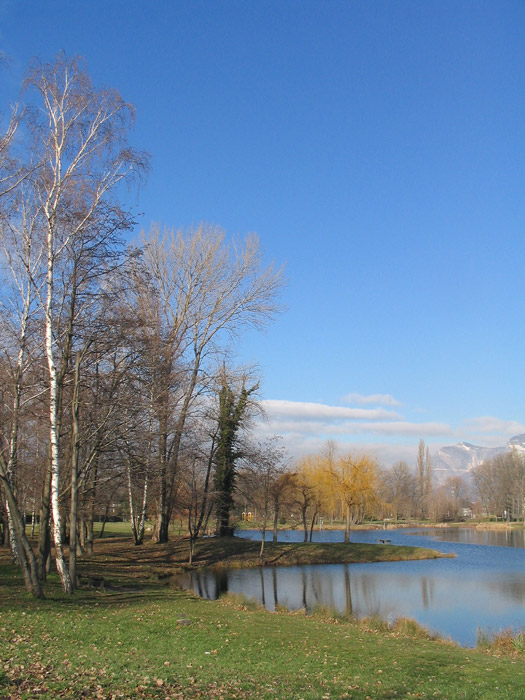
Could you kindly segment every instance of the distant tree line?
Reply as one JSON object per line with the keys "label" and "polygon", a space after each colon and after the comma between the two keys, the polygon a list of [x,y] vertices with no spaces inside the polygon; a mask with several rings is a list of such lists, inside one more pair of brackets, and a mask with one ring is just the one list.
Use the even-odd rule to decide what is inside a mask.
{"label": "distant tree line", "polygon": [[351,527],[372,519],[389,522],[426,520],[436,522],[468,520],[474,516],[505,520],[525,520],[525,456],[515,451],[502,454],[479,465],[464,477],[452,474],[440,483],[434,480],[429,450],[421,439],[414,469],[405,461],[396,462],[390,469],[380,467],[370,454],[356,452],[339,456],[337,444],[329,441],[319,453],[307,456],[290,464],[275,456],[263,466],[255,459],[248,468],[240,465],[236,497],[236,514],[249,512],[264,533],[270,524],[276,541],[279,519],[303,529],[305,542],[312,539],[314,527],[345,526],[345,541],[349,541]]}
{"label": "distant tree line", "polygon": [[480,501],[482,511],[485,515],[495,518],[509,521],[525,520],[525,455],[513,448],[513,450],[500,454],[475,467],[472,473],[473,484]]}

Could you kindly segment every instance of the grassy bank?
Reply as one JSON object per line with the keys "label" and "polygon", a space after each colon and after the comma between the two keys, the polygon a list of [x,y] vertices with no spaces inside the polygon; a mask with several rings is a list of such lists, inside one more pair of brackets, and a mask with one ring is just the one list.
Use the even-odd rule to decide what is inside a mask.
{"label": "grassy bank", "polygon": [[[440,558],[447,555],[432,549],[384,544],[340,543],[265,543],[263,562],[265,566],[319,564],[364,563],[369,562],[415,560]],[[206,562],[210,556],[216,558],[215,565],[219,564],[234,568],[260,566],[261,562],[259,555],[260,543],[234,538],[231,542],[220,543],[220,551],[215,550],[215,543],[211,541],[202,543],[197,553],[196,563]]]}
{"label": "grassy bank", "polygon": [[[422,697],[471,700],[522,697],[525,676],[523,652],[497,656],[430,639],[413,623],[401,623],[392,630],[384,623],[336,619],[326,612],[309,617],[295,613],[269,613],[230,596],[212,603],[169,586],[162,574],[184,557],[184,543],[176,542],[160,547],[150,544],[137,548],[121,538],[97,543],[97,555],[81,561],[81,572],[103,575],[108,585],[102,590],[82,586],[72,598],[63,597],[54,574],[46,585],[46,601],[34,601],[22,590],[18,573],[9,563],[6,551],[1,555],[0,640],[0,698],[95,698],[113,700],[117,698],[254,698],[305,699],[352,698],[356,700]],[[201,563],[216,564],[218,554],[211,554],[211,542],[202,542],[197,553]],[[227,548],[240,543],[225,541],[220,555],[228,555]],[[243,555],[248,557],[252,543],[242,541]]]}
{"label": "grassy bank", "polygon": [[285,613],[273,614],[227,599],[215,602],[197,599],[190,594],[157,585],[132,591],[80,592],[67,601],[57,591],[48,589],[48,601],[32,601],[11,585],[0,603],[2,664],[0,675],[0,697],[17,698],[160,698],[301,698],[312,700],[347,697],[355,700],[421,697],[470,700],[520,698],[525,682],[523,657],[496,657],[423,638],[417,627],[408,625],[391,631],[372,623],[359,625],[322,616],[307,617]]}

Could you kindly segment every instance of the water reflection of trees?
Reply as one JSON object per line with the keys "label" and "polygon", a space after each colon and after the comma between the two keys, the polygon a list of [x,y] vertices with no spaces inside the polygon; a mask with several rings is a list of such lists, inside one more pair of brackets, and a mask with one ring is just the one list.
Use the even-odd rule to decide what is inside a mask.
{"label": "water reflection of trees", "polygon": [[356,612],[359,616],[368,615],[379,615],[381,611],[381,603],[378,596],[377,587],[377,578],[372,574],[363,574],[358,577],[358,604]]}
{"label": "water reflection of trees", "polygon": [[201,597],[204,598],[214,600],[228,592],[229,588],[229,577],[227,571],[206,572],[194,571],[190,575],[184,574],[178,579],[180,584],[183,588],[187,588],[191,589]]}
{"label": "water reflection of trees", "polygon": [[524,605],[525,605],[525,578],[511,577],[507,579],[489,580],[486,584],[487,588],[508,600]]}
{"label": "water reflection of trees", "polygon": [[495,530],[487,529],[478,529],[471,527],[463,527],[459,528],[449,528],[429,529],[425,534],[428,536],[433,536],[442,541],[455,542],[466,544],[494,546],[506,546],[520,549],[525,547],[525,530],[521,529],[499,529]]}
{"label": "water reflection of trees", "polygon": [[273,610],[280,605],[293,609],[305,608],[309,613],[319,606],[325,606],[347,615],[353,615],[358,618],[375,615],[390,619],[402,616],[418,617],[422,613],[441,616],[446,630],[448,617],[456,615],[460,609],[462,616],[471,617],[475,626],[486,612],[505,616],[511,605],[525,606],[525,579],[514,571],[494,573],[470,572],[460,568],[453,574],[434,575],[392,572],[373,567],[362,567],[348,564],[335,566],[266,568],[239,571],[193,572],[183,575],[179,580],[184,587],[190,587],[203,598],[216,598],[231,590],[239,591]]}
{"label": "water reflection of trees", "polygon": [[345,597],[345,613],[350,616],[353,613],[352,598],[350,580],[350,576],[349,565],[347,564],[344,568],[344,575]]}
{"label": "water reflection of trees", "polygon": [[421,592],[422,602],[424,609],[429,609],[433,600],[434,596],[434,579],[427,577],[421,577]]}
{"label": "water reflection of trees", "polygon": [[260,567],[259,570],[260,579],[261,591],[261,602],[263,606],[266,606],[265,586],[264,583],[264,571],[262,567]]}

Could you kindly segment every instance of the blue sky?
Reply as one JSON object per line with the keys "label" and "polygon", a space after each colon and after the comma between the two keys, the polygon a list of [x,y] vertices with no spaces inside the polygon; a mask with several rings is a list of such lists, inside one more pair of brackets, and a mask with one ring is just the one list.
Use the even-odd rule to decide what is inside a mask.
{"label": "blue sky", "polygon": [[289,283],[282,299],[288,310],[262,334],[248,334],[239,344],[239,360],[259,362],[269,420],[262,430],[284,435],[293,455],[318,448],[327,437],[337,440],[344,449],[373,449],[384,465],[403,457],[413,461],[420,437],[432,448],[462,440],[496,446],[525,429],[523,339],[525,224],[525,3],[516,1],[229,0],[222,1],[0,0],[0,48],[11,57],[11,67],[0,73],[2,106],[14,99],[25,68],[33,55],[50,61],[59,50],[82,55],[95,82],[117,88],[138,110],[133,144],[152,153],[152,172],[137,204],[141,228],[155,221],[182,228],[203,221],[221,225],[232,235],[258,232],[268,259],[286,263]]}

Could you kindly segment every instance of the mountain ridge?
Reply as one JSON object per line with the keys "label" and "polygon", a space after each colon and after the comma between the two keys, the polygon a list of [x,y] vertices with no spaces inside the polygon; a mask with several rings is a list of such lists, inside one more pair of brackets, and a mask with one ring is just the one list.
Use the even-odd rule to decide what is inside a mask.
{"label": "mountain ridge", "polygon": [[468,477],[472,469],[487,460],[513,449],[525,453],[525,432],[511,437],[504,446],[496,447],[488,447],[480,446],[467,442],[459,442],[454,445],[442,447],[434,454],[432,461],[434,474],[438,481],[442,481],[450,476]]}

